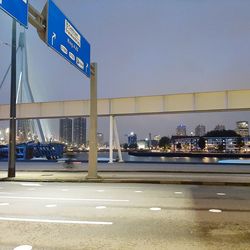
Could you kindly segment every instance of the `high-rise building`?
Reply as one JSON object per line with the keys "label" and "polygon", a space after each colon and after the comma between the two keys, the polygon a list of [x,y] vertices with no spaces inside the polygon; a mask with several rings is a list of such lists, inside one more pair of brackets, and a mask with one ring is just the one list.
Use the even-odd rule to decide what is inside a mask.
{"label": "high-rise building", "polygon": [[97,133],[97,143],[99,147],[103,146],[104,144],[104,138],[103,133]]}
{"label": "high-rise building", "polygon": [[75,146],[86,145],[86,118],[84,117],[77,117],[79,118],[75,118],[71,119],[71,118],[60,119],[60,132],[59,137],[60,141],[69,144],[74,144]]}
{"label": "high-rise building", "polygon": [[60,119],[59,134],[59,140],[64,143],[68,144],[72,144],[72,119],[68,118],[63,118],[65,119]]}
{"label": "high-rise building", "polygon": [[181,124],[182,125],[177,126],[176,131],[176,135],[179,136],[186,136],[186,126]]}
{"label": "high-rise building", "polygon": [[242,137],[246,137],[249,136],[249,128],[248,121],[237,121],[236,124],[236,132],[242,136]]}
{"label": "high-rise building", "polygon": [[215,126],[214,130],[219,131],[225,130],[225,126],[223,125],[218,124],[217,126],[216,124],[216,128]]}
{"label": "high-rise building", "polygon": [[84,117],[73,118],[73,143],[78,146],[82,145],[86,145],[86,118]]}
{"label": "high-rise building", "polygon": [[205,135],[206,133],[206,127],[203,125],[198,125],[195,129],[195,136],[197,136],[201,137]]}
{"label": "high-rise building", "polygon": [[137,144],[137,135],[133,132],[131,132],[128,136],[128,143],[129,147],[130,145],[134,145]]}

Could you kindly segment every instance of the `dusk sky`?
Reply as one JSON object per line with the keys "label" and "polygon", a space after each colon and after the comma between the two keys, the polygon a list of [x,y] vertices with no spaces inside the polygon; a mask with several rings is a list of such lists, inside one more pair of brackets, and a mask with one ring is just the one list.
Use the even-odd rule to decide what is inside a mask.
{"label": "dusk sky", "polygon": [[[70,0],[53,0],[57,5],[74,24],[91,45],[91,62],[98,62],[98,97],[102,98],[169,94],[240,89],[250,89],[250,1],[246,0]],[[40,40],[34,27],[30,25],[26,31],[28,52],[30,84],[36,101],[47,101],[89,99],[89,79],[52,50]],[[199,124],[206,124],[207,130],[211,130],[218,124],[225,124],[227,129],[235,129],[235,122],[239,120],[250,120],[250,112],[231,112],[227,113],[193,114],[132,117],[118,117],[117,120],[121,141],[125,140],[124,135],[131,131],[136,132],[140,138],[146,137],[150,131],[154,135],[170,135],[175,133],[176,125],[185,124],[189,134]],[[11,43],[11,18],[0,10],[0,83],[10,62],[11,49],[4,42]],[[0,103],[9,103],[10,74],[0,91]],[[102,118],[99,122],[99,131],[105,133],[105,139],[108,139],[108,119]],[[30,4],[41,11],[46,1],[42,0],[29,0]]]}

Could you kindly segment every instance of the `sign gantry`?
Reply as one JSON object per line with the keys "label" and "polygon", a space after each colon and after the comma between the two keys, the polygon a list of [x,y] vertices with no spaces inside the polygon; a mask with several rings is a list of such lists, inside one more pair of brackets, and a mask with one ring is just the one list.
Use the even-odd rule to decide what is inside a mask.
{"label": "sign gantry", "polygon": [[11,90],[10,113],[10,133],[9,146],[8,177],[15,177],[16,135],[16,54],[16,21],[20,23],[24,27],[28,28],[28,21],[36,28],[40,38],[49,46],[88,77],[91,81],[91,98],[92,102],[90,123],[92,124],[90,130],[91,137],[90,158],[88,178],[97,178],[97,171],[96,167],[97,159],[97,143],[96,139],[97,121],[96,85],[96,65],[92,65],[94,69],[91,69],[90,58],[90,45],[73,24],[54,3],[52,0],[48,0],[41,14],[32,6],[28,2],[28,0],[0,0],[0,8],[13,18],[12,33],[12,59],[11,63],[12,67],[11,72]]}

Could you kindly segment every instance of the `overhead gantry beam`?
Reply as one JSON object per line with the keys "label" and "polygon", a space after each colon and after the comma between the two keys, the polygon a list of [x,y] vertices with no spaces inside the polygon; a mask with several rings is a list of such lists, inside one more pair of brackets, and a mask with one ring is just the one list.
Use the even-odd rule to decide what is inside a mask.
{"label": "overhead gantry beam", "polygon": [[[226,90],[228,91],[208,92],[204,92],[151,96],[143,96],[119,98],[98,99],[98,116],[121,116],[140,115],[163,114],[189,113],[200,112],[238,111],[245,111],[250,110],[250,90]],[[69,101],[47,102],[17,104],[17,119],[53,118],[68,117],[89,116],[90,106],[89,100],[71,100]],[[9,105],[0,105],[0,120],[5,120],[9,119]]]}

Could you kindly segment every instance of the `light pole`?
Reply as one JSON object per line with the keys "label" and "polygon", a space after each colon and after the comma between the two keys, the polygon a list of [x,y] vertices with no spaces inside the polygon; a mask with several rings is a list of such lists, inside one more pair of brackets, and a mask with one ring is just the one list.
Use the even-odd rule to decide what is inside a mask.
{"label": "light pole", "polygon": [[11,65],[11,84],[10,105],[10,127],[9,140],[8,161],[8,177],[15,177],[16,159],[16,22],[13,18],[12,29],[12,34]]}

